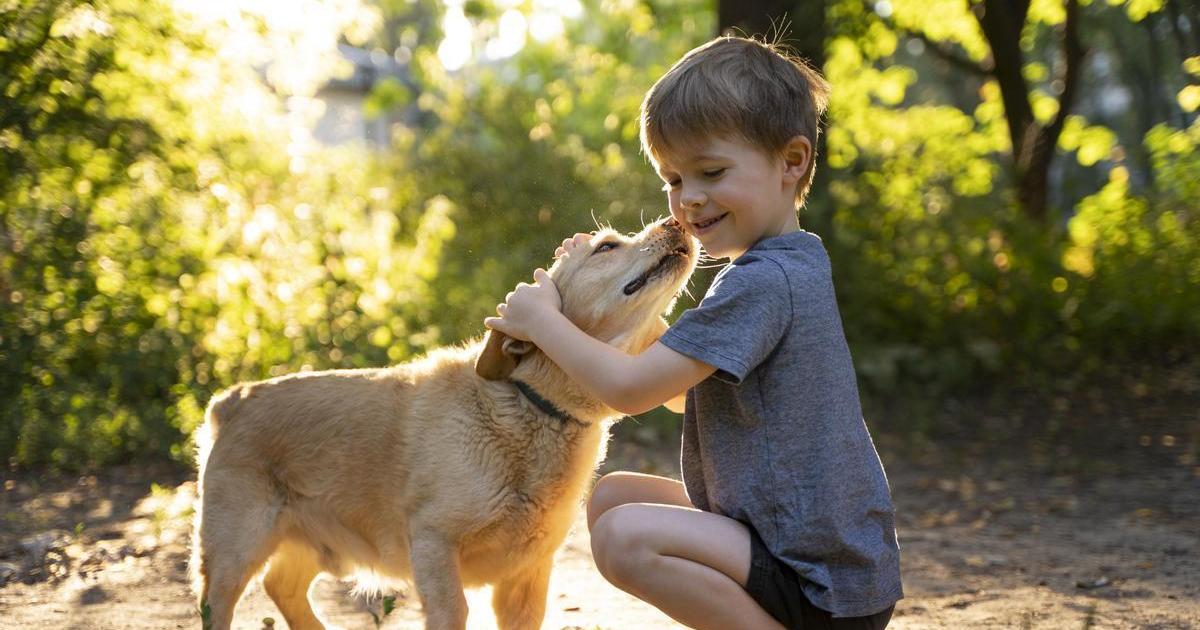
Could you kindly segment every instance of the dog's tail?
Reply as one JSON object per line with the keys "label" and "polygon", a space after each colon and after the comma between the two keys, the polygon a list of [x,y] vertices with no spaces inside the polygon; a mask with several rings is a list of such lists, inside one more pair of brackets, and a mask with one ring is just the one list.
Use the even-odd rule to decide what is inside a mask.
{"label": "dog's tail", "polygon": [[250,388],[246,385],[236,385],[213,397],[210,401],[205,412],[205,419],[194,435],[194,442],[196,446],[196,463],[202,480],[204,469],[213,445],[216,441],[221,426],[229,423],[237,414],[239,407],[248,396]]}
{"label": "dog's tail", "polygon": [[240,384],[232,387],[213,397],[206,410],[204,426],[210,434],[211,439],[215,440],[221,425],[230,421],[236,414],[241,404],[248,396],[250,387],[246,385]]}
{"label": "dog's tail", "polygon": [[221,426],[229,424],[236,416],[240,406],[249,395],[249,387],[245,385],[235,385],[212,398],[206,408],[204,421],[193,436],[196,449],[196,462],[198,471],[197,500],[194,505],[192,547],[192,554],[189,564],[189,571],[194,592],[198,597],[202,618],[205,614],[204,609],[206,596],[200,545],[200,534],[203,517],[203,503],[205,471],[212,448],[217,439]]}

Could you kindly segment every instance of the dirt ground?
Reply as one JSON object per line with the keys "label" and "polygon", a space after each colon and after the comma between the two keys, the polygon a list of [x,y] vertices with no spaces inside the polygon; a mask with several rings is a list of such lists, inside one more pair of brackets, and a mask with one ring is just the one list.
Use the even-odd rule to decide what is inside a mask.
{"label": "dirt ground", "polygon": [[[877,445],[885,461],[897,506],[906,597],[897,606],[892,628],[1200,628],[1200,464],[1196,460],[1200,409],[1175,404],[1171,423],[1148,424],[1131,417],[1130,433],[1114,442],[1128,446],[1085,457],[1106,464],[1092,469],[1053,465],[1078,457],[1072,449],[1025,449],[1026,458],[990,451],[985,443],[959,449],[888,435],[877,428]],[[117,468],[80,478],[11,474],[4,478],[0,552],[0,628],[146,629],[199,627],[186,575],[188,524],[194,485],[184,470],[145,466]],[[552,581],[544,628],[666,629],[680,627],[666,616],[607,584],[592,564],[586,528],[579,521],[560,553]],[[677,474],[675,443],[639,427],[619,432],[603,470],[632,469],[664,474]],[[375,628],[382,602],[352,598],[346,585],[327,577],[314,590],[319,610],[331,624],[346,628]],[[253,584],[239,605],[236,628],[286,627],[259,584]],[[412,592],[401,592],[381,628],[421,628],[421,612]],[[486,591],[470,593],[470,628],[493,628]]]}

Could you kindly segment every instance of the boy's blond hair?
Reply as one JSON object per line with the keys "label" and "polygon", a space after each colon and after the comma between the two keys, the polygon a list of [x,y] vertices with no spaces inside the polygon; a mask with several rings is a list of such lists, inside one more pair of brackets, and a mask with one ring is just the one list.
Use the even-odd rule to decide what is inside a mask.
{"label": "boy's blond hair", "polygon": [[641,140],[644,153],[658,165],[664,155],[695,147],[696,143],[715,136],[731,136],[748,142],[771,156],[778,156],[793,137],[803,135],[813,144],[813,151],[807,171],[797,186],[796,205],[801,206],[809,193],[815,166],[815,153],[820,120],[828,102],[829,86],[816,69],[779,45],[741,37],[721,36],[690,51],[659,79],[646,95],[641,108]]}

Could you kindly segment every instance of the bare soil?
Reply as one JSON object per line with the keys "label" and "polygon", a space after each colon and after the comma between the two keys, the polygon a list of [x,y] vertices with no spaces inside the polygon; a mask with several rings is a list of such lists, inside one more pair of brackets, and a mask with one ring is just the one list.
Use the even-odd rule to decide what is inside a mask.
{"label": "bare soil", "polygon": [[[1090,448],[1056,434],[1052,446],[946,436],[928,428],[921,439],[890,435],[876,426],[877,445],[885,461],[898,511],[906,597],[898,604],[892,628],[1200,628],[1200,434],[1200,407],[1190,398],[1154,413],[1156,419],[1104,423],[1104,439]],[[185,571],[193,483],[189,472],[165,466],[140,465],[116,468],[81,477],[10,474],[3,479],[0,551],[0,628],[145,629],[200,627]],[[560,552],[550,591],[545,628],[677,628],[670,618],[607,584],[592,563],[587,531],[580,520]],[[644,426],[620,427],[603,470],[628,469],[677,475],[677,442]],[[314,590],[318,607],[329,623],[346,628],[374,628],[383,603],[351,596],[346,584],[326,578]],[[286,627],[259,584],[253,584],[239,605],[236,628]],[[412,591],[396,593],[396,609],[381,620],[384,628],[421,628],[421,610]],[[470,628],[493,628],[486,591],[470,593]],[[1013,434],[994,425],[1005,421],[977,413],[970,417],[982,434]],[[1087,399],[1067,403],[1077,416]]]}

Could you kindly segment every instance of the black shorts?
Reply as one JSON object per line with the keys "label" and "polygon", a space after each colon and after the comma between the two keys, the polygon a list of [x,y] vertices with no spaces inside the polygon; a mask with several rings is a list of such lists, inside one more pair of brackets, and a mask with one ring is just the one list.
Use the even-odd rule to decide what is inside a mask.
{"label": "black shorts", "polygon": [[763,609],[783,625],[791,630],[881,630],[887,627],[894,610],[894,605],[878,613],[861,617],[833,617],[831,613],[812,604],[804,594],[801,587],[801,578],[787,565],[771,554],[755,530],[750,527],[751,541],[751,567],[746,586],[746,590]]}

